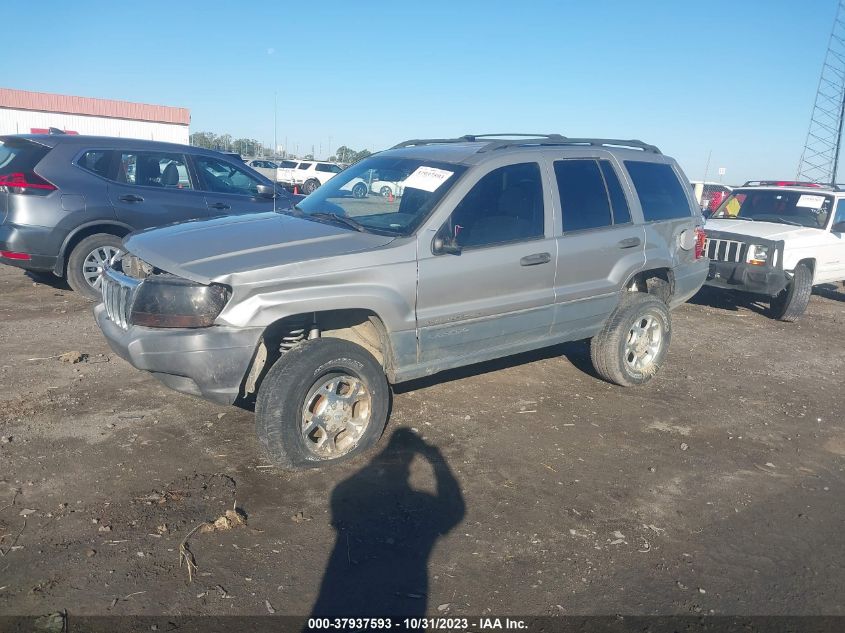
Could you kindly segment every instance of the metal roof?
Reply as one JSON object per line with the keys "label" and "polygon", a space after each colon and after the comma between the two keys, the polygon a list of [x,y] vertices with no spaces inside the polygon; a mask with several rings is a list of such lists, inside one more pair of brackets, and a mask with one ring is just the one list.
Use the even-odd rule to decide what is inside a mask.
{"label": "metal roof", "polygon": [[14,109],[101,117],[186,125],[190,125],[190,111],[185,108],[113,100],[35,92],[0,87],[0,108]]}

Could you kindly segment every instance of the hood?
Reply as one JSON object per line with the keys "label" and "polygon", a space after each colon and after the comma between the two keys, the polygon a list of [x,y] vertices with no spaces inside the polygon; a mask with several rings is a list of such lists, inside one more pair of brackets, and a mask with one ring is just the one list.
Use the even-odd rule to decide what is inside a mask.
{"label": "hood", "polygon": [[807,227],[799,227],[778,223],[759,221],[749,221],[725,219],[707,219],[704,228],[705,232],[715,231],[729,233],[741,236],[757,237],[775,241],[791,238],[816,235],[824,230]]}
{"label": "hood", "polygon": [[359,232],[336,226],[271,212],[185,222],[131,234],[125,241],[127,250],[152,265],[165,271],[201,283],[209,283],[231,274],[309,260],[348,254],[382,246],[392,241],[393,237]]}

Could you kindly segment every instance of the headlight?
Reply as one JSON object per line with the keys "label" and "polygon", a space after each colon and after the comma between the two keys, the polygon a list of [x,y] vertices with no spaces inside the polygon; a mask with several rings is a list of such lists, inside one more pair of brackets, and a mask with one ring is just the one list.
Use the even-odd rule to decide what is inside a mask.
{"label": "headlight", "polygon": [[160,276],[146,277],[137,289],[130,316],[130,323],[141,326],[164,328],[198,328],[211,326],[226,304],[229,298],[229,291],[227,287],[218,284],[206,285],[198,284],[178,277]]}
{"label": "headlight", "polygon": [[748,264],[762,266],[768,264],[769,254],[769,246],[757,245],[753,244],[749,246],[747,258],[746,260]]}

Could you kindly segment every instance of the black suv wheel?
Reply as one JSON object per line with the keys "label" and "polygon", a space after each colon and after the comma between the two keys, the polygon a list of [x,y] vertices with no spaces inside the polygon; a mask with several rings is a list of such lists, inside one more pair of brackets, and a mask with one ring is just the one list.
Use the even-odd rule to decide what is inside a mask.
{"label": "black suv wheel", "polygon": [[119,251],[122,244],[121,238],[110,234],[101,233],[89,236],[80,241],[73,249],[68,259],[66,277],[71,288],[90,300],[97,301],[101,299],[100,287],[101,283],[100,276],[104,268]]}

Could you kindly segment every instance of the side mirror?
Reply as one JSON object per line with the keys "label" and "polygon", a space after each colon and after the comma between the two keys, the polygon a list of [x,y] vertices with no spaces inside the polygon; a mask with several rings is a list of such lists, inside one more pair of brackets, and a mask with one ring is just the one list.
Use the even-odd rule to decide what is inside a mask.
{"label": "side mirror", "polygon": [[446,254],[455,255],[460,255],[462,249],[454,238],[436,236],[433,241],[432,248],[432,252],[436,255],[442,255]]}
{"label": "side mirror", "polygon": [[845,221],[841,221],[836,223],[831,227],[831,231],[837,233],[845,233]]}
{"label": "side mirror", "polygon": [[257,184],[257,197],[270,199],[275,198],[276,192],[275,186],[271,185],[261,184]]}

